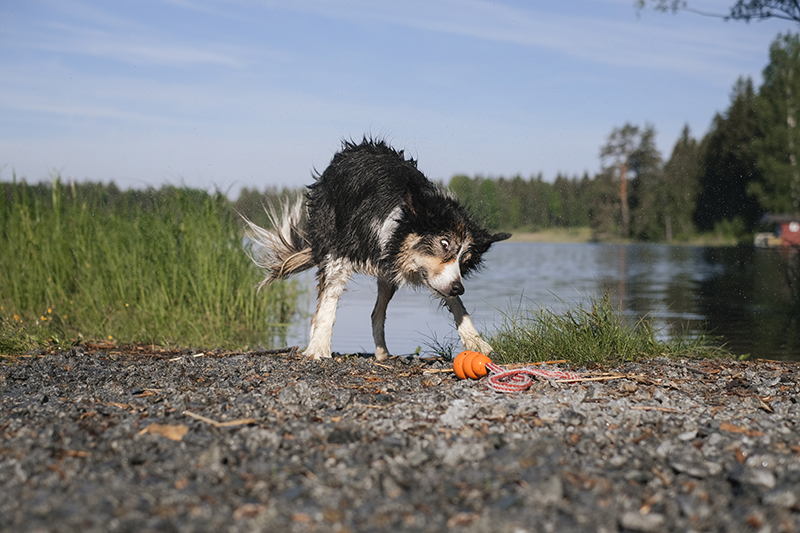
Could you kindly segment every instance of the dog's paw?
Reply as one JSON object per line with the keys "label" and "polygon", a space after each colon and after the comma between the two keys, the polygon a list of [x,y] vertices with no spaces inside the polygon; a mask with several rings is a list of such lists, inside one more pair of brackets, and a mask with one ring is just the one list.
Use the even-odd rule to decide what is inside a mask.
{"label": "dog's paw", "polygon": [[378,361],[383,361],[389,358],[390,357],[390,353],[384,348],[376,347],[375,356],[375,360]]}
{"label": "dog's paw", "polygon": [[304,356],[308,357],[314,360],[318,360],[329,359],[333,357],[331,351],[327,351],[316,350],[312,351],[307,348],[307,349],[302,352]]}
{"label": "dog's paw", "polygon": [[479,337],[477,337],[470,339],[470,342],[464,344],[467,350],[474,351],[487,355],[494,353],[493,348],[486,342]]}

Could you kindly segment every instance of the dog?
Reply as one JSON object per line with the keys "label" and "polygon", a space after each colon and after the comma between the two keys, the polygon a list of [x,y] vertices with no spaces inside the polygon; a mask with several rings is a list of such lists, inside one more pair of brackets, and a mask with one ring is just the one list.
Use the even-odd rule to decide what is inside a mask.
{"label": "dog", "polygon": [[309,186],[306,194],[284,204],[281,209],[266,209],[273,229],[264,229],[246,219],[247,235],[254,244],[250,251],[251,258],[267,275],[259,287],[314,267],[317,271],[317,308],[311,322],[310,341],[303,353],[315,359],[331,358],[331,338],[339,298],[353,273],[363,273],[377,278],[377,299],[371,317],[376,359],[383,360],[390,356],[385,339],[386,306],[400,286],[425,286],[442,300],[454,317],[458,333],[465,348],[487,354],[493,350],[479,335],[460,297],[464,292],[463,279],[481,265],[482,257],[493,243],[510,238],[508,233],[491,233],[480,225],[453,195],[434,184],[418,170],[416,161],[393,149],[383,141],[365,137],[360,144],[345,140],[323,173],[314,173],[315,182]]}

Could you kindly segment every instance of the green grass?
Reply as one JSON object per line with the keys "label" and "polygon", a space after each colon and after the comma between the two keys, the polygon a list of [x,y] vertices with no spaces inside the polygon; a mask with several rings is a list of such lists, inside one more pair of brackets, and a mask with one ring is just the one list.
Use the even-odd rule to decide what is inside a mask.
{"label": "green grass", "polygon": [[537,231],[527,231],[523,229],[511,229],[512,236],[507,242],[525,242],[548,243],[587,243],[592,241],[592,230],[588,227],[571,227],[567,228],[556,227],[552,228],[548,228]]}
{"label": "green grass", "polygon": [[520,309],[504,314],[503,324],[486,339],[497,353],[494,357],[496,363],[503,364],[565,359],[574,364],[614,364],[657,356],[696,358],[701,357],[720,357],[732,355],[707,336],[688,338],[677,338],[667,341],[659,340],[651,320],[644,318],[632,325],[612,304],[607,294],[602,299],[572,306],[561,315],[546,309]]}
{"label": "green grass", "polygon": [[290,319],[296,304],[296,285],[280,281],[258,292],[254,289],[261,276],[242,249],[242,234],[235,211],[224,195],[183,188],[167,187],[142,191],[119,191],[116,187],[93,184],[65,186],[55,177],[51,186],[0,182],[0,354],[12,354],[52,345],[64,347],[86,340],[128,343],[235,348],[272,345],[279,327]]}

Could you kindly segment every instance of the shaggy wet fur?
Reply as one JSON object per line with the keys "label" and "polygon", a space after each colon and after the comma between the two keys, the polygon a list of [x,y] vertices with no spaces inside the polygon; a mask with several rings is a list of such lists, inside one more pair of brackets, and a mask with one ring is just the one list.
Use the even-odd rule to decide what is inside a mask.
{"label": "shaggy wet fur", "polygon": [[468,349],[489,353],[492,349],[478,334],[460,298],[464,292],[463,277],[479,268],[483,255],[493,243],[510,237],[507,233],[492,234],[478,224],[453,196],[430,181],[417,169],[417,164],[381,141],[366,139],[359,144],[345,142],[328,167],[308,188],[306,196],[269,213],[274,230],[266,230],[249,222],[249,238],[254,242],[252,258],[266,273],[264,284],[317,266],[318,304],[311,326],[310,342],[304,353],[315,358],[331,357],[331,336],[339,298],[353,273],[364,273],[377,278],[378,296],[372,315],[372,327],[378,361],[389,357],[384,331],[387,305],[398,288],[406,284],[427,287],[444,302],[453,315],[463,344]]}

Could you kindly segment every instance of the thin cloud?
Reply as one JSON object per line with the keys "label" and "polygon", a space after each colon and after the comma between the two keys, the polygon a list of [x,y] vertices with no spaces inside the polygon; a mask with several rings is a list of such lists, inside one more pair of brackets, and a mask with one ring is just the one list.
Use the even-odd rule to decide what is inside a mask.
{"label": "thin cloud", "polygon": [[168,28],[159,30],[159,23],[140,22],[135,16],[121,16],[82,2],[70,1],[45,2],[46,8],[37,12],[35,25],[31,27],[32,15],[27,13],[27,19],[13,11],[0,10],[0,14],[11,21],[3,31],[4,46],[8,49],[101,58],[122,63],[140,66],[195,67],[211,66],[238,69],[246,68],[252,64],[252,60],[247,58],[255,51],[230,45],[222,41],[216,42],[206,39],[201,42],[188,42],[183,35],[177,34]]}
{"label": "thin cloud", "polygon": [[604,15],[603,10],[595,10],[593,16],[573,16],[544,11],[535,2],[524,8],[481,0],[444,0],[436,1],[410,0],[401,4],[365,1],[348,2],[345,6],[324,0],[308,0],[291,3],[268,3],[274,9],[294,10],[366,25],[382,24],[397,25],[437,33],[534,48],[541,48],[602,65],[672,70],[697,76],[716,77],[722,75],[729,77],[734,66],[725,62],[741,59],[742,55],[754,56],[764,54],[758,40],[747,36],[746,32],[734,39],[713,21],[682,20],[680,25],[669,25],[664,18],[657,23],[634,18],[631,4],[631,22],[620,21],[614,9]]}
{"label": "thin cloud", "polygon": [[54,53],[64,53],[104,58],[129,64],[167,66],[187,66],[208,65],[240,69],[246,67],[249,62],[244,59],[241,53],[224,52],[205,46],[192,45],[188,46],[172,44],[152,35],[122,35],[108,31],[88,29],[61,23],[50,23],[46,27],[61,38],[28,40],[27,47]]}
{"label": "thin cloud", "polygon": [[0,71],[0,116],[6,127],[0,135],[0,163],[36,174],[45,164],[97,179],[122,175],[159,181],[167,174],[278,183],[307,182],[311,167],[324,168],[342,137],[360,137],[365,131],[387,136],[401,148],[416,154],[432,177],[446,179],[455,172],[529,176],[542,171],[550,179],[558,169],[573,173],[598,167],[597,150],[612,127],[626,123],[655,123],[665,157],[686,121],[701,136],[714,113],[725,106],[730,87],[739,75],[757,75],[766,64],[769,41],[782,26],[730,24],[686,14],[675,16],[647,12],[637,19],[630,0],[595,0],[580,2],[490,2],[479,0],[409,0],[405,2],[314,0],[144,0],[124,3],[62,0],[50,2],[0,3]]}
{"label": "thin cloud", "polygon": [[3,94],[2,98],[7,101],[14,101],[14,112],[20,111],[55,115],[70,118],[78,118],[84,120],[111,120],[118,121],[122,120],[149,124],[153,125],[158,124],[164,125],[176,122],[160,116],[125,111],[115,107],[72,104],[44,104],[40,101],[26,101],[18,95],[8,94]]}

